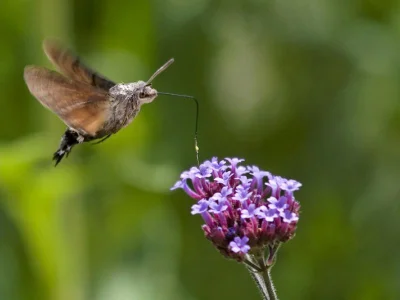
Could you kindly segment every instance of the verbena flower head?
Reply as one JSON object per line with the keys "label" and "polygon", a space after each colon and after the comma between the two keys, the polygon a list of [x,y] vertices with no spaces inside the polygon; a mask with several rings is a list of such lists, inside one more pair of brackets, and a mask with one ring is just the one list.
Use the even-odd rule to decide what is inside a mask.
{"label": "verbena flower head", "polygon": [[181,173],[181,179],[170,190],[181,188],[192,198],[198,202],[192,206],[192,214],[200,214],[205,223],[202,227],[205,235],[224,256],[239,261],[243,261],[246,254],[256,253],[267,247],[276,248],[280,243],[288,241],[294,236],[299,216],[300,204],[295,200],[294,192],[301,187],[301,183],[291,179],[289,180],[262,170],[255,166],[239,166],[245,160],[236,158],[228,158],[220,161],[215,157],[210,161],[206,161],[198,167],[193,167],[188,171]]}

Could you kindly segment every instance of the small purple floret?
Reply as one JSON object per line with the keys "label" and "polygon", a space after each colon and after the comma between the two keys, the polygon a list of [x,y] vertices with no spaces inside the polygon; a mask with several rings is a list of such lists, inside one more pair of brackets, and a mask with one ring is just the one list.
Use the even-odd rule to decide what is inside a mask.
{"label": "small purple floret", "polygon": [[291,180],[286,180],[281,183],[280,188],[285,191],[292,193],[297,190],[299,190],[302,185],[302,184],[294,180],[290,179]]}
{"label": "small purple floret", "polygon": [[232,194],[233,189],[228,187],[229,186],[224,186],[219,193],[215,193],[213,197],[211,198],[214,200],[220,200],[218,201],[224,200],[230,195]]}
{"label": "small purple floret", "polygon": [[246,167],[242,166],[238,166],[236,169],[236,176],[239,177],[247,173],[249,173],[249,172]]}
{"label": "small purple floret", "polygon": [[248,167],[248,169],[250,172],[250,174],[257,178],[263,179],[261,178],[266,177],[270,178],[271,177],[271,173],[269,172],[260,170],[257,166],[250,166],[252,167]]}
{"label": "small purple floret", "polygon": [[206,164],[201,164],[198,170],[196,170],[195,175],[198,178],[204,178],[211,177],[212,173],[212,168]]}
{"label": "small purple floret", "polygon": [[263,219],[269,222],[273,222],[275,217],[279,217],[279,212],[275,209],[269,209],[265,206],[263,205],[256,209],[255,215],[260,219]]}
{"label": "small purple floret", "polygon": [[263,219],[265,215],[265,212],[269,209],[264,205],[262,205],[258,207],[255,210],[255,214],[258,218]]}
{"label": "small purple floret", "polygon": [[183,180],[189,179],[193,179],[195,175],[195,171],[193,170],[189,170],[191,171],[186,171],[181,174],[180,178]]}
{"label": "small purple floret", "polygon": [[206,211],[208,211],[207,210],[209,206],[209,201],[208,201],[204,199],[199,201],[198,200],[198,204],[193,204],[191,213],[192,215],[196,214],[200,214]]}
{"label": "small purple floret", "polygon": [[287,198],[283,196],[279,198],[279,200],[274,197],[271,197],[266,200],[270,203],[268,206],[268,208],[272,209],[276,209],[277,211],[282,212],[286,209],[288,205],[287,204]]}
{"label": "small purple floret", "polygon": [[228,202],[226,200],[222,200],[222,201],[215,202],[211,202],[209,206],[210,208],[210,212],[215,213],[213,214],[218,214],[224,211],[228,208]]}
{"label": "small purple floret", "polygon": [[241,176],[240,178],[241,184],[241,186],[245,189],[249,189],[251,185],[252,181],[251,179],[250,179],[246,176]]}
{"label": "small purple floret", "polygon": [[227,166],[225,166],[226,162],[225,160],[222,160],[219,162],[217,157],[213,157],[211,161],[210,160],[209,165],[213,170],[218,171],[223,170],[227,168]]}
{"label": "small purple floret", "polygon": [[278,211],[275,209],[268,209],[268,210],[264,212],[264,219],[269,222],[273,222],[276,217],[279,217]]}
{"label": "small purple floret", "polygon": [[230,162],[233,167],[236,167],[238,163],[245,161],[243,160],[245,159],[233,158],[226,158],[226,160]]}
{"label": "small purple floret", "polygon": [[265,184],[269,186],[274,190],[275,189],[280,188],[280,184],[281,178],[279,176],[275,176],[275,177],[268,179],[270,180],[266,183]]}
{"label": "small purple floret", "polygon": [[241,185],[239,185],[238,187],[237,185],[235,196],[231,199],[235,200],[239,200],[237,201],[243,202],[249,199],[249,198],[252,194],[252,192],[249,192],[248,189],[247,189]]}
{"label": "small purple floret", "polygon": [[288,210],[283,211],[280,215],[285,223],[289,223],[298,221],[299,218],[298,217],[296,214]]}
{"label": "small purple floret", "polygon": [[184,186],[184,181],[182,180],[180,180],[176,182],[173,187],[170,188],[170,190],[174,190],[179,188],[183,188]]}
{"label": "small purple floret", "polygon": [[246,253],[250,250],[250,246],[248,245],[247,244],[249,240],[249,238],[245,236],[243,238],[237,237],[235,237],[233,241],[231,241],[229,245],[231,249],[234,253],[238,253],[240,252],[245,254]]}
{"label": "small purple floret", "polygon": [[231,171],[227,171],[222,174],[222,178],[220,177],[215,178],[214,181],[218,182],[219,183],[224,185],[228,185],[230,179],[233,174],[232,175]]}
{"label": "small purple floret", "polygon": [[255,216],[256,210],[256,205],[254,204],[250,204],[247,209],[243,209],[241,212],[241,218],[244,219],[251,218]]}

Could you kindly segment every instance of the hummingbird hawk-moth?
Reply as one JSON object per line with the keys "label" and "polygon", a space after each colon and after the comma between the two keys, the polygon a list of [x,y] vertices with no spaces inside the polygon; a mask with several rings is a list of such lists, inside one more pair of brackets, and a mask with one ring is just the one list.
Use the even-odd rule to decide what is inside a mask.
{"label": "hummingbird hawk-moth", "polygon": [[[173,58],[167,62],[152,75],[148,81],[140,81],[124,84],[117,84],[96,72],[87,66],[71,51],[63,47],[55,41],[46,39],[43,43],[44,51],[48,58],[58,69],[60,73],[38,66],[26,66],[24,70],[24,78],[30,92],[44,106],[56,114],[68,127],[63,135],[58,150],[52,155],[56,165],[71,152],[72,148],[77,144],[96,140],[103,141],[129,124],[139,112],[142,104],[153,102],[159,93],[151,86],[153,79],[173,63]],[[192,98],[191,96],[177,95]]]}

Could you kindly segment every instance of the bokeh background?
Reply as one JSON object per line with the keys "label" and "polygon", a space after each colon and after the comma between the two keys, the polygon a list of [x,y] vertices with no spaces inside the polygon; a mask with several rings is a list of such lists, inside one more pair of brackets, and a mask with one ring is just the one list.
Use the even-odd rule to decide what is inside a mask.
{"label": "bokeh background", "polygon": [[270,0],[225,1],[211,0],[157,0],[151,1],[113,0],[14,0],[0,2],[0,299],[79,300],[178,299],[259,299],[258,292],[243,266],[222,258],[203,237],[200,216],[190,216],[191,200],[180,191],[169,192],[181,171],[195,164],[193,140],[195,105],[189,100],[159,96],[154,103],[145,106],[130,126],[97,147],[87,144],[76,147],[70,157],[55,168],[50,161],[65,127],[57,117],[42,107],[29,93],[23,81],[23,67],[29,63],[50,67],[40,45],[45,37],[56,37],[79,53],[88,64],[115,81],[126,82],[145,80],[167,59],[174,56],[175,64],[153,82],[157,90],[195,95],[200,101],[199,143],[201,159],[230,156],[246,158],[247,163],[302,182],[304,187],[296,194],[303,208],[296,238],[284,245],[272,273],[281,299],[400,299],[400,106],[400,0]]}

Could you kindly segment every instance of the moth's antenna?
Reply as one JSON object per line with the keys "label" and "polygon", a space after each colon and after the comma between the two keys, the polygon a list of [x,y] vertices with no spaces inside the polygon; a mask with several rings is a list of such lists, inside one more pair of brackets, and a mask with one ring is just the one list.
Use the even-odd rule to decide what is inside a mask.
{"label": "moth's antenna", "polygon": [[169,60],[154,73],[146,83],[148,85],[152,84],[151,83],[154,79],[156,77],[170,66],[174,61],[174,59],[172,58]]}
{"label": "moth's antenna", "polygon": [[[187,95],[175,94],[174,93],[158,92],[158,94],[163,95],[179,97],[192,99],[195,101],[196,107],[196,111],[195,130],[194,137],[195,143],[195,147],[197,163],[199,166],[199,156],[198,137],[198,129],[199,109],[199,105],[198,101],[195,97]],[[166,65],[169,63],[167,63],[162,67],[160,69]],[[157,70],[156,74],[158,72]],[[153,74],[152,78],[154,76]]]}

